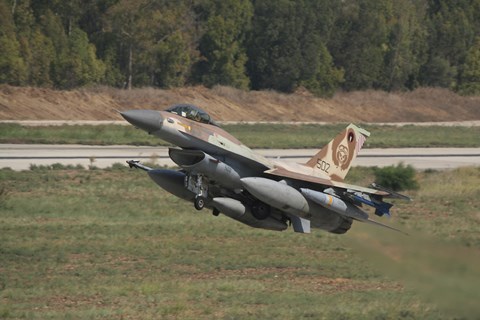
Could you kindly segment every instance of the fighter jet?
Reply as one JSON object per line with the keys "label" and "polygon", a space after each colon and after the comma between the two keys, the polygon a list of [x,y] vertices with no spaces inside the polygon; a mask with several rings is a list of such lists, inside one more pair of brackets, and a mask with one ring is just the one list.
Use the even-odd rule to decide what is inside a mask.
{"label": "fighter jet", "polygon": [[354,125],[350,124],[306,163],[295,163],[267,158],[253,151],[223,129],[203,110],[190,104],[177,104],[164,111],[148,110],[132,110],[121,112],[122,116],[134,126],[162,139],[176,146],[169,148],[169,157],[179,166],[180,170],[160,169],[153,169],[134,160],[127,161],[129,166],[145,170],[153,181],[168,192],[193,204],[196,210],[211,209],[214,216],[222,214],[252,227],[281,231],[291,226],[295,232],[310,233],[312,227],[341,235],[350,229],[353,221],[364,222],[392,228],[371,219],[366,211],[362,210],[363,205],[373,207],[377,216],[390,215],[391,204],[382,200],[386,198],[409,198],[374,184],[367,188],[344,183],[344,179],[357,155],[370,133]]}

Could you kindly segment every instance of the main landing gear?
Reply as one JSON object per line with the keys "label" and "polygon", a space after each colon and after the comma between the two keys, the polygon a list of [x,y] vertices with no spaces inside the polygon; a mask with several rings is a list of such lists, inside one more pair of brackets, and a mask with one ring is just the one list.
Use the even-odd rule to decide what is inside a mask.
{"label": "main landing gear", "polygon": [[251,208],[251,212],[254,217],[259,220],[263,220],[269,217],[270,215],[270,206],[262,202],[258,201],[254,203]]}

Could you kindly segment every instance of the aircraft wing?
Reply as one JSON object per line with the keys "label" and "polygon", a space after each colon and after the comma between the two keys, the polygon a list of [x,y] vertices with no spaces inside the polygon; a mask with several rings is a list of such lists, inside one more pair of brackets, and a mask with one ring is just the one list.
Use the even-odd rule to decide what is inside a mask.
{"label": "aircraft wing", "polygon": [[280,177],[293,179],[299,181],[303,181],[307,182],[337,189],[350,190],[368,194],[380,196],[384,197],[388,197],[392,195],[392,193],[382,189],[367,188],[363,187],[335,181],[328,179],[323,178],[300,173],[287,170],[283,168],[276,168],[274,169],[267,170],[263,173]]}
{"label": "aircraft wing", "polygon": [[273,164],[266,158],[254,152],[249,148],[242,144],[231,143],[231,142],[221,136],[210,136],[208,143],[191,134],[182,131],[181,134],[193,141],[196,146],[195,148],[181,148],[184,150],[197,150],[206,153],[223,160],[230,159],[237,161],[243,164],[259,173],[270,168],[273,168]]}

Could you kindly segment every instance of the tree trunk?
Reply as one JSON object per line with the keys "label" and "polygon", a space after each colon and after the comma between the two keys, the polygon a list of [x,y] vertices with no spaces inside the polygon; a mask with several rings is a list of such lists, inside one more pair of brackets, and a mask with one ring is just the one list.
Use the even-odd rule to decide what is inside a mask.
{"label": "tree trunk", "polygon": [[14,16],[16,8],[17,2],[17,0],[13,0],[12,9],[12,16]]}
{"label": "tree trunk", "polygon": [[128,72],[127,89],[130,90],[132,89],[132,78],[133,54],[132,44],[130,44],[129,51],[129,57]]}

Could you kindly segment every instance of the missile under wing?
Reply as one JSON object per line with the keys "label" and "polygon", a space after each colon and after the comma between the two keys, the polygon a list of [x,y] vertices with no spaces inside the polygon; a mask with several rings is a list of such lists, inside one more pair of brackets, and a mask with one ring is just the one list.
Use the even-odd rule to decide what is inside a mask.
{"label": "missile under wing", "polygon": [[351,227],[353,221],[367,222],[388,227],[371,219],[361,206],[365,205],[373,207],[377,216],[390,215],[391,203],[383,202],[385,198],[408,198],[375,185],[367,188],[344,183],[343,181],[357,155],[370,133],[352,124],[348,126],[306,163],[293,163],[270,159],[256,153],[217,125],[206,112],[199,108],[188,104],[177,104],[164,111],[148,110],[132,110],[121,112],[122,116],[133,125],[172,144],[168,154],[181,170],[156,169],[145,166],[136,161],[128,161],[129,166],[145,170],[153,181],[167,191],[187,201],[192,202],[196,210],[211,209],[214,216],[222,214],[252,227],[281,231],[287,229],[290,224],[296,232],[308,233],[315,228],[338,234],[346,233]]}

